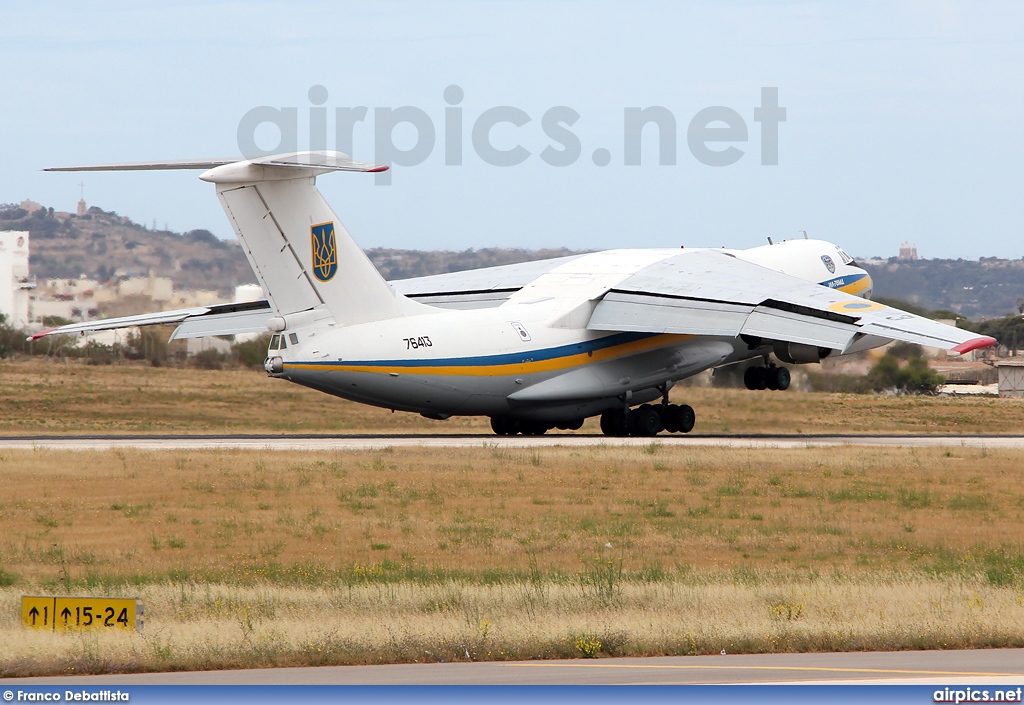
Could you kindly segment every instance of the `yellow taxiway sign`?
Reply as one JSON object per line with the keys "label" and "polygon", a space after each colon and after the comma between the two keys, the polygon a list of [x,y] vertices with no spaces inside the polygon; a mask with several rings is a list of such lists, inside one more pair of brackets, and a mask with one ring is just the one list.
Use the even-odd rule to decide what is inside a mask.
{"label": "yellow taxiway sign", "polygon": [[107,628],[139,631],[142,627],[143,604],[135,598],[75,596],[22,596],[22,624],[27,628],[46,629],[60,632]]}

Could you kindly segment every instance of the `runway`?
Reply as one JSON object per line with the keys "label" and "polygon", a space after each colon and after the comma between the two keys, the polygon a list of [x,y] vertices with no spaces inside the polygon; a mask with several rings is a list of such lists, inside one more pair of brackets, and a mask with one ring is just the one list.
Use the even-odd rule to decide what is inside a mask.
{"label": "runway", "polygon": [[999,449],[1024,449],[1024,435],[993,435],[801,434],[659,435],[655,437],[608,437],[601,435],[572,434],[533,436],[502,436],[478,434],[420,435],[392,434],[354,434],[350,435],[294,434],[173,435],[94,435],[10,436],[0,438],[0,450],[30,449],[93,451],[116,449],[162,450],[218,450],[323,451],[367,450],[410,447],[431,448],[456,448],[621,447],[646,447],[655,442],[665,447],[798,448],[841,446],[956,447]]}
{"label": "runway", "polygon": [[671,684],[844,683],[970,685],[1024,685],[1024,649],[997,650],[876,652],[663,657],[590,660],[411,664],[293,668],[6,679],[1,684],[121,685],[186,684],[221,685],[307,684],[364,685],[446,684],[450,685],[515,684],[549,685],[562,684],[634,685]]}

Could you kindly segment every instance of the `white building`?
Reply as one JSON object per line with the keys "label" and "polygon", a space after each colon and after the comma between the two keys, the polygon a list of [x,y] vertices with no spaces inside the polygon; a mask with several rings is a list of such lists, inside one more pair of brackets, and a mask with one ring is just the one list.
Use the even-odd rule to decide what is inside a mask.
{"label": "white building", "polygon": [[1024,360],[1017,358],[999,360],[994,363],[998,370],[998,388],[1000,397],[1024,397]]}
{"label": "white building", "polygon": [[29,323],[29,308],[30,292],[36,285],[29,271],[29,232],[5,231],[0,233],[0,312],[6,316],[7,323],[18,328],[26,328]]}
{"label": "white building", "polygon": [[173,298],[173,282],[170,278],[157,276],[151,271],[147,277],[135,277],[121,281],[118,286],[118,292],[120,296],[145,296],[157,302],[171,302]]}

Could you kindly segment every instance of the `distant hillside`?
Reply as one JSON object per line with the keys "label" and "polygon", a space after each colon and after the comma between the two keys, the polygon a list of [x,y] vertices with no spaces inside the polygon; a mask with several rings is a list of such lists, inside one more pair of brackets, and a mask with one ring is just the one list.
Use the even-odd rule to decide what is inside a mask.
{"label": "distant hillside", "polygon": [[[145,275],[150,271],[173,280],[176,288],[217,290],[226,296],[231,295],[236,285],[257,282],[237,241],[221,241],[206,229],[182,233],[150,229],[118,214],[93,207],[83,216],[43,208],[30,213],[15,204],[0,205],[0,230],[25,230],[31,233],[31,270],[38,279],[76,278],[83,274],[105,282],[119,272],[131,275]],[[488,248],[458,252],[440,251],[422,251],[375,248],[366,252],[386,279],[398,279],[563,256],[573,254],[571,250],[560,248],[536,250]]]}
{"label": "distant hillside", "polygon": [[[93,207],[82,217],[45,207],[30,214],[17,205],[0,205],[0,230],[27,230],[31,232],[31,268],[38,278],[72,278],[84,274],[104,281],[119,272],[142,275],[150,271],[171,278],[179,289],[216,289],[227,297],[237,285],[256,281],[237,241],[221,241],[205,229],[181,233],[151,229],[116,214]],[[894,258],[885,262],[874,260],[863,263],[874,279],[876,296],[908,301],[928,310],[947,309],[974,319],[1000,317],[1018,309],[1017,298],[1024,298],[1024,260],[934,260],[898,261]],[[537,250],[489,248],[460,251],[426,251],[373,248],[366,252],[387,280],[405,278],[577,254],[563,247]]]}
{"label": "distant hillside", "polygon": [[30,232],[30,268],[36,278],[76,278],[83,274],[104,281],[121,272],[142,276],[152,270],[157,274],[171,278],[178,288],[217,290],[228,296],[238,284],[255,283],[255,278],[241,249],[236,241],[222,241],[206,230],[196,230],[183,234],[149,229],[115,213],[91,207],[84,216],[43,208],[30,213],[16,205],[0,206],[0,230],[26,230]]}
{"label": "distant hillside", "polygon": [[368,257],[387,280],[401,279],[487,267],[568,256],[579,252],[563,248],[548,248],[537,250],[494,248],[472,249],[457,252],[449,251],[424,251],[381,248],[372,248],[365,251]]}
{"label": "distant hillside", "polygon": [[861,263],[873,278],[875,295],[908,301],[930,310],[951,310],[974,320],[998,317],[1019,311],[1018,299],[1024,299],[1024,260],[1003,260],[995,258],[983,258],[979,261],[967,260],[923,259],[912,261],[899,261],[894,258],[884,263],[871,262]]}

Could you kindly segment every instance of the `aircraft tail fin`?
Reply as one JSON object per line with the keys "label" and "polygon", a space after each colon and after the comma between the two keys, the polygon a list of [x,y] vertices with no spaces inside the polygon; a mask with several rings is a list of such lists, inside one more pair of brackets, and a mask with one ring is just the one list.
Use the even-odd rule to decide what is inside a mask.
{"label": "aircraft tail fin", "polygon": [[360,249],[315,186],[316,176],[335,171],[377,172],[389,167],[353,161],[343,153],[322,151],[281,154],[249,160],[201,160],[100,165],[51,169],[64,171],[81,170],[99,171],[165,169],[208,169],[199,178],[215,184],[219,200],[275,313],[283,317],[315,309],[325,310],[341,326],[415,314],[428,308],[395,292]]}

